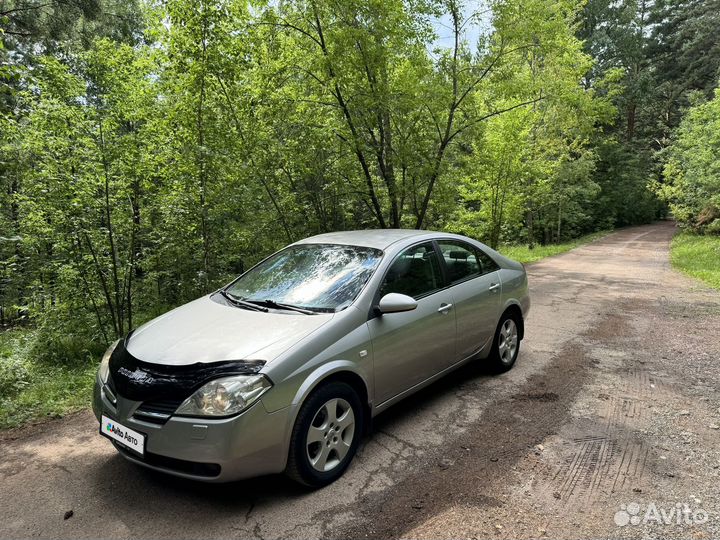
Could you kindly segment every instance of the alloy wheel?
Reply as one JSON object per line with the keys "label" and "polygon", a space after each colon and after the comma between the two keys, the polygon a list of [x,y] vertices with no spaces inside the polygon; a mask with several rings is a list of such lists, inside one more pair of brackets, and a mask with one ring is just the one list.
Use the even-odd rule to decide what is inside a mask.
{"label": "alloy wheel", "polygon": [[314,469],[321,472],[327,472],[332,470],[340,464],[352,446],[355,430],[355,417],[352,407],[344,398],[334,398],[322,405],[315,414],[308,430],[306,441],[306,449],[309,462]]}
{"label": "alloy wheel", "polygon": [[507,319],[501,327],[498,342],[498,351],[501,361],[505,363],[510,363],[514,359],[518,345],[518,333],[516,323],[511,319]]}

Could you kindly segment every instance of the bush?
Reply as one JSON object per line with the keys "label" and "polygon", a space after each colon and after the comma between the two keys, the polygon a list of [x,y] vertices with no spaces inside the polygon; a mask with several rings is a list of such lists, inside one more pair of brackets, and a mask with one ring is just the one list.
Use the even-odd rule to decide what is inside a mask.
{"label": "bush", "polygon": [[96,348],[102,349],[102,345],[82,345],[78,337],[53,337],[52,333],[24,328],[0,332],[0,429],[16,427],[30,421],[58,417],[73,411],[88,407],[90,403],[94,378],[100,356]]}
{"label": "bush", "polygon": [[706,234],[719,235],[720,235],[720,218],[716,219],[706,226],[705,231]]}
{"label": "bush", "polygon": [[72,318],[63,310],[56,308],[43,313],[41,317],[36,317],[38,326],[30,342],[28,353],[36,363],[51,366],[81,366],[98,362],[107,345],[102,338],[89,332],[82,317]]}
{"label": "bush", "polygon": [[40,363],[51,365],[79,366],[97,362],[103,353],[104,345],[99,343],[89,342],[79,336],[73,335],[58,335],[51,332],[38,331],[29,351]]}
{"label": "bush", "polygon": [[3,356],[0,359],[0,395],[6,397],[14,395],[30,383],[30,374],[25,363],[19,358],[12,356],[7,357]]}
{"label": "bush", "polygon": [[0,395],[4,398],[14,395],[30,383],[30,372],[27,364],[25,360],[26,356],[28,338],[27,333],[17,331],[5,331],[0,334]]}

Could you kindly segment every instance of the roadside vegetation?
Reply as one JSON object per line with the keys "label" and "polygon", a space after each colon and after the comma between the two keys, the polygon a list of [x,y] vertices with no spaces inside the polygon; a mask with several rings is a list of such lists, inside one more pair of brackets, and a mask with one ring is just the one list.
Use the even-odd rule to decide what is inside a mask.
{"label": "roadside vegetation", "polygon": [[[653,221],[671,212],[689,231],[720,235],[719,97],[714,94],[720,71],[719,0],[619,2],[608,0],[499,0],[484,4],[454,0],[386,0],[382,2],[318,0],[249,3],[244,0],[0,0],[0,319],[3,381],[3,418],[37,418],[81,402],[83,377],[106,345],[152,317],[214,289],[271,252],[299,238],[333,230],[397,227],[444,230],[472,236],[527,262],[570,249],[596,232]],[[48,405],[13,408],[15,403],[30,404],[42,394]],[[55,378],[65,378],[68,384],[42,386]]]}
{"label": "roadside vegetation", "polygon": [[720,236],[700,235],[684,232],[675,236],[671,246],[671,262],[675,268],[693,277],[703,281],[714,288],[720,289]]}
{"label": "roadside vegetation", "polygon": [[502,246],[498,249],[502,254],[510,258],[526,264],[536,262],[544,258],[564,253],[571,250],[594,241],[607,235],[611,231],[598,231],[566,242],[544,245],[536,245],[532,247],[525,245],[510,245]]}
{"label": "roadside vegetation", "polygon": [[[92,384],[101,352],[97,349],[79,348],[68,343],[59,349],[57,355],[37,349],[38,338],[36,330],[16,328],[12,330],[0,331],[0,429],[15,427],[31,422],[58,417],[73,411],[87,408],[91,398]],[[48,342],[48,347],[54,346]]]}

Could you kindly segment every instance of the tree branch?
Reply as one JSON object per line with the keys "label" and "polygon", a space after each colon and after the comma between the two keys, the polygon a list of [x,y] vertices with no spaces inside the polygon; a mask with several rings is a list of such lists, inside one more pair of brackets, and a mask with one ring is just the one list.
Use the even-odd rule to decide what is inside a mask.
{"label": "tree branch", "polygon": [[320,44],[316,37],[311,34],[307,31],[296,25],[290,23],[284,20],[280,19],[280,22],[267,22],[259,21],[261,22],[251,23],[249,26],[261,25],[288,28],[296,31],[315,42],[318,46]]}
{"label": "tree branch", "polygon": [[451,140],[459,134],[469,128],[490,118],[513,110],[518,108],[536,103],[544,99],[546,96],[540,96],[534,99],[519,103],[507,108],[493,111],[474,120],[457,129],[456,131],[452,133],[449,140]]}
{"label": "tree branch", "polygon": [[51,3],[39,4],[41,5],[31,6],[19,7],[11,9],[4,11],[0,11],[0,16],[6,16],[13,13],[24,11],[29,11],[43,8],[51,5]]}

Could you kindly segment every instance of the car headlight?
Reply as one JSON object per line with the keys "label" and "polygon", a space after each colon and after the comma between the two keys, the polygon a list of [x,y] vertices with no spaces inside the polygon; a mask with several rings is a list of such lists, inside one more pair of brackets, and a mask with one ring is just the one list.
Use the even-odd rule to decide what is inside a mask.
{"label": "car headlight", "polygon": [[263,394],[272,387],[272,383],[263,375],[237,375],[211,380],[199,389],[182,403],[176,412],[177,415],[196,416],[227,416],[236,414],[249,407]]}
{"label": "car headlight", "polygon": [[109,361],[112,354],[120,341],[121,340],[117,340],[111,344],[102,357],[98,371],[99,376],[102,383],[106,383],[108,378],[109,372]]}

